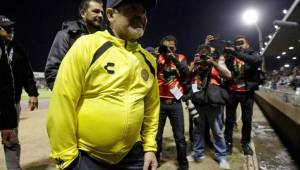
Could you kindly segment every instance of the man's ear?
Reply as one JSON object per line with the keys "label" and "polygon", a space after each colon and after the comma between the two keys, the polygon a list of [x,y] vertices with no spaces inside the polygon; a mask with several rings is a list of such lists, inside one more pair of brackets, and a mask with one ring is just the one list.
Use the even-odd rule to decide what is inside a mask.
{"label": "man's ear", "polygon": [[106,10],[106,14],[108,21],[112,21],[114,17],[113,14],[114,13],[112,8],[107,8]]}
{"label": "man's ear", "polygon": [[80,15],[83,20],[85,20],[85,16],[86,12],[82,9],[80,11]]}

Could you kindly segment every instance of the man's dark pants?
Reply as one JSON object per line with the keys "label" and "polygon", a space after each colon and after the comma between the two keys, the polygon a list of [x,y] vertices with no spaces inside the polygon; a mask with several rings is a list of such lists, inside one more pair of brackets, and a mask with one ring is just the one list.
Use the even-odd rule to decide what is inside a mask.
{"label": "man's dark pants", "polygon": [[158,150],[156,155],[158,160],[160,160],[160,154],[162,150],[162,144],[164,127],[166,122],[166,118],[168,117],[170,121],[172,127],[173,135],[175,139],[176,146],[177,152],[177,159],[181,170],[182,169],[187,169],[188,167],[188,162],[186,156],[186,143],[184,133],[184,119],[182,106],[181,101],[177,100],[167,100],[161,99],[160,113],[159,120],[159,124],[157,136],[156,141],[157,139]]}
{"label": "man's dark pants", "polygon": [[144,154],[143,147],[141,142],[137,142],[130,151],[121,162],[117,163],[119,164],[112,165],[93,157],[87,153],[82,151],[80,151],[79,156],[72,162],[70,166],[65,169],[68,170],[141,170],[143,169],[144,161]]}
{"label": "man's dark pants", "polygon": [[230,91],[231,103],[227,105],[226,106],[226,111],[225,132],[225,138],[226,142],[231,143],[232,143],[232,139],[234,124],[236,121],[236,112],[238,104],[240,103],[242,111],[242,124],[243,122],[242,131],[242,136],[241,143],[244,144],[249,144],[251,139],[252,118],[253,113],[254,95],[254,91],[249,91],[242,94],[232,93]]}

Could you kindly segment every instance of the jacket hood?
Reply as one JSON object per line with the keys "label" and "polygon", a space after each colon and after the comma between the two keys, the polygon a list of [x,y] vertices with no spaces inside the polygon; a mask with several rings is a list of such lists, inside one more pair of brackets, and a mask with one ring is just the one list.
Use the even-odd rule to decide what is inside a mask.
{"label": "jacket hood", "polygon": [[67,30],[69,32],[76,33],[80,31],[86,33],[87,31],[86,25],[83,20],[73,20],[69,21],[64,21],[62,24],[62,30]]}

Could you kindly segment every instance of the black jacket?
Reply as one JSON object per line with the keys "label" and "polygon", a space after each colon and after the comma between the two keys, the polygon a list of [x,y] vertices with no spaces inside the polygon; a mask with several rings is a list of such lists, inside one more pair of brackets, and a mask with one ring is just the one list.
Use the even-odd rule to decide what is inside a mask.
{"label": "black jacket", "polygon": [[[250,49],[243,52],[233,52],[232,55],[245,62],[245,71],[244,78],[246,85],[249,90],[257,90],[260,82],[260,69],[262,61],[262,56],[257,52],[251,49]],[[232,65],[232,61],[233,57],[228,58],[230,59],[226,59],[226,64],[228,68],[231,72],[234,79],[234,70]]]}
{"label": "black jacket", "polygon": [[8,47],[8,51],[9,51],[13,50],[13,54],[11,60],[10,58],[12,67],[14,80],[15,98],[16,103],[19,103],[21,98],[22,91],[23,87],[29,96],[37,96],[39,95],[31,66],[28,56],[23,48],[15,42],[12,42]]}
{"label": "black jacket", "polygon": [[7,129],[11,129],[17,127],[17,113],[16,109],[15,104],[14,92],[12,71],[8,61],[8,53],[6,49],[5,51],[4,43],[0,41],[0,130]]}
{"label": "black jacket", "polygon": [[64,22],[62,26],[62,30],[58,31],[56,35],[50,50],[46,64],[45,71],[45,76],[47,84],[50,89],[52,89],[54,84],[57,73],[62,60],[69,49],[76,40],[79,37],[88,33],[85,23],[81,20],[77,20],[75,21],[70,21]]}

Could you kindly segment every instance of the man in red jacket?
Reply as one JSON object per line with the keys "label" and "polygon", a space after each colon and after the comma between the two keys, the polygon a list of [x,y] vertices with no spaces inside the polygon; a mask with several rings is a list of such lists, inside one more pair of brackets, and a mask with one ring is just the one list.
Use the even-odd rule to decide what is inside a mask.
{"label": "man in red jacket", "polygon": [[162,139],[165,122],[167,117],[170,119],[171,124],[176,144],[177,152],[177,158],[179,165],[180,170],[188,170],[188,162],[186,156],[186,143],[184,133],[184,122],[183,111],[181,102],[181,98],[183,94],[184,90],[184,81],[187,76],[188,72],[188,68],[186,63],[186,59],[184,55],[176,53],[176,48],[177,42],[175,36],[169,35],[161,39],[160,54],[157,60],[158,76],[158,81],[159,85],[161,106],[160,110],[159,125],[157,136],[157,142],[158,146],[157,157],[158,161],[160,158],[160,154],[162,150]]}

